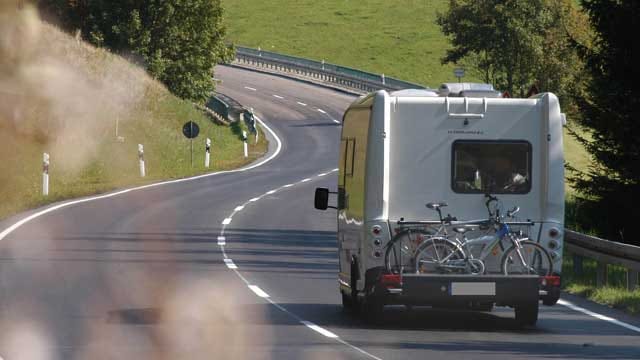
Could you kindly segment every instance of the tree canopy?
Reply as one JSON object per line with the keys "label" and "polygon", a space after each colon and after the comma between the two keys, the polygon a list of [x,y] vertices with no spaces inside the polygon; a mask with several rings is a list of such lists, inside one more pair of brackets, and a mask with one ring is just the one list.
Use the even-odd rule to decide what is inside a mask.
{"label": "tree canopy", "polygon": [[573,179],[576,187],[584,193],[583,206],[587,211],[587,218],[607,236],[618,238],[626,242],[640,244],[640,240],[633,233],[633,226],[640,221],[640,213],[637,209],[637,200],[640,196],[640,147],[638,125],[638,111],[640,96],[635,76],[637,65],[633,58],[633,49],[637,33],[638,3],[633,0],[583,0],[583,6],[588,14],[597,36],[593,44],[589,47],[577,44],[592,78],[584,95],[580,98],[578,103],[583,115],[581,122],[589,131],[592,139],[580,138],[594,158],[594,165],[586,171],[577,171]]}
{"label": "tree canopy", "polygon": [[195,101],[202,102],[206,100],[214,89],[213,76],[213,69],[216,64],[229,60],[233,53],[233,49],[226,46],[224,40],[226,31],[223,22],[223,10],[219,0],[128,0],[102,1],[40,0],[40,8],[57,17],[68,30],[79,29],[84,38],[98,46],[105,46],[116,52],[139,59],[153,76],[164,82],[171,91],[181,97]]}
{"label": "tree canopy", "polygon": [[437,21],[443,32],[451,38],[452,46],[443,59],[443,63],[451,62],[458,63],[471,67],[485,82],[493,84],[496,88],[523,97],[534,84],[541,90],[554,92],[565,102],[572,102],[568,95],[575,92],[584,82],[584,66],[575,48],[571,46],[573,38],[582,38],[588,35],[588,21],[584,15],[577,10],[572,0],[450,0],[449,9],[444,13],[438,15]]}

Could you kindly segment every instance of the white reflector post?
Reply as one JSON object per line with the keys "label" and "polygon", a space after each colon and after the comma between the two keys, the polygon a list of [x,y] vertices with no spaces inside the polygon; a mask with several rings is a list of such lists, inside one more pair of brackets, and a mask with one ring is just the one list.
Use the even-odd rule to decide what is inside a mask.
{"label": "white reflector post", "polygon": [[138,153],[139,159],[140,175],[141,177],[145,177],[146,174],[145,169],[144,152],[144,148],[142,144],[138,144]]}
{"label": "white reflector post", "polygon": [[48,153],[43,153],[43,185],[42,190],[43,196],[48,196],[49,192],[49,173],[50,157]]}
{"label": "white reflector post", "polygon": [[210,167],[210,153],[211,141],[208,137],[206,140],[205,147],[205,167],[208,168]]}
{"label": "white reflector post", "polygon": [[247,136],[247,132],[243,130],[243,138],[244,156],[245,158],[248,157],[248,151]]}

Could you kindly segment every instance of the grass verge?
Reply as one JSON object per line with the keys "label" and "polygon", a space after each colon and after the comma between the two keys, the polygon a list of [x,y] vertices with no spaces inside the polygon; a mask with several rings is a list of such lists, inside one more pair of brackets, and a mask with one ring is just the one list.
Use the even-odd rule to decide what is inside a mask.
{"label": "grass verge", "polygon": [[573,257],[565,252],[563,263],[563,290],[569,293],[581,296],[598,303],[610,306],[614,308],[621,309],[633,315],[640,315],[640,288],[633,291],[626,290],[626,270],[622,267],[614,265],[609,265],[607,269],[607,286],[599,287],[595,284],[597,264],[595,260],[583,258],[583,273],[579,276],[573,272]]}

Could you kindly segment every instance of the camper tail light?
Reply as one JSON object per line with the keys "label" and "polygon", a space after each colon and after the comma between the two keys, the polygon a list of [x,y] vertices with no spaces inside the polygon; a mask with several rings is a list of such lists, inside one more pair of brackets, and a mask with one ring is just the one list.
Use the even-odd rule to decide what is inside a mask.
{"label": "camper tail light", "polygon": [[373,225],[371,229],[371,233],[375,236],[377,236],[381,234],[382,232],[382,227],[378,225]]}
{"label": "camper tail light", "polygon": [[400,288],[402,284],[401,282],[401,278],[400,274],[384,274],[381,279],[381,283],[384,287],[388,289],[395,288]]}
{"label": "camper tail light", "polygon": [[552,227],[549,231],[548,233],[551,238],[556,238],[560,236],[560,230],[558,228]]}
{"label": "camper tail light", "polygon": [[542,276],[540,281],[542,286],[544,287],[548,286],[553,287],[559,287],[561,282],[559,276],[544,276],[543,278]]}
{"label": "camper tail light", "polygon": [[558,248],[559,246],[559,244],[557,240],[553,239],[549,241],[547,246],[548,246],[549,249],[554,250]]}

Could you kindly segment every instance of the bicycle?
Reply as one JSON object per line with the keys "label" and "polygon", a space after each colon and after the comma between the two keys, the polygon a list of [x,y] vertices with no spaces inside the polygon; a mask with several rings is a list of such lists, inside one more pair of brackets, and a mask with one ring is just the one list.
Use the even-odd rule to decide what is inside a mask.
{"label": "bicycle", "polygon": [[[478,220],[456,223],[453,229],[456,233],[463,235],[461,241],[457,236],[452,240],[448,238],[437,238],[424,242],[416,249],[414,262],[417,273],[440,272],[452,272],[477,274],[482,274],[486,272],[485,260],[502,241],[506,239],[510,241],[512,245],[503,254],[500,262],[503,275],[532,274],[543,276],[551,275],[553,268],[552,258],[546,249],[537,243],[530,240],[520,232],[513,231],[511,226],[532,226],[533,222],[504,221],[505,216],[500,216],[499,207],[492,213],[490,204],[499,202],[497,198],[487,194],[488,199],[485,204],[489,213],[489,220]],[[495,235],[486,235],[475,238],[468,239],[465,234],[474,228],[468,225],[492,228],[496,230]],[[471,250],[472,246],[481,246],[481,254],[476,258]],[[506,217],[511,219],[520,209],[515,207],[507,212]]]}
{"label": "bicycle", "polygon": [[[441,208],[448,205],[443,202],[439,203],[430,203],[425,206],[437,211],[439,215],[439,221],[427,221],[405,222],[403,217],[398,222],[402,229],[388,242],[385,248],[384,264],[388,273],[396,274],[410,272],[415,272],[415,255],[418,248],[426,239],[431,239],[442,236],[448,236],[446,226],[457,219],[448,215],[442,218]],[[440,225],[435,231],[428,226],[432,225],[436,225]]]}

